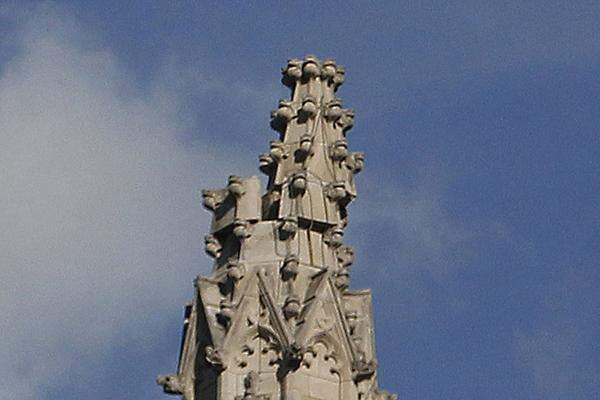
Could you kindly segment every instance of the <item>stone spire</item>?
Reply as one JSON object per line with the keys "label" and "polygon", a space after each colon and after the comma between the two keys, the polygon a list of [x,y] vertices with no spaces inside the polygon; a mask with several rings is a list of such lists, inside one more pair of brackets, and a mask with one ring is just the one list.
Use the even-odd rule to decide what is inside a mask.
{"label": "stone spire", "polygon": [[347,207],[356,195],[354,176],[363,168],[363,153],[349,151],[346,135],[353,125],[354,112],[343,107],[335,92],[344,81],[344,68],[331,59],[321,61],[312,55],[302,59],[291,59],[283,70],[283,82],[292,92],[290,100],[281,100],[271,115],[271,127],[279,133],[279,139],[270,143],[269,151],[259,156],[261,171],[268,175],[268,188],[263,196],[258,177],[229,176],[227,188],[202,191],[204,206],[214,214],[210,232],[205,238],[206,253],[215,260],[212,274],[195,280],[196,296],[186,307],[182,342],[177,373],[157,378],[166,393],[183,395],[186,400],[237,399],[342,400],[395,399],[394,395],[378,390],[370,290],[349,290],[350,270],[354,257],[352,248],[342,242],[347,221]]}

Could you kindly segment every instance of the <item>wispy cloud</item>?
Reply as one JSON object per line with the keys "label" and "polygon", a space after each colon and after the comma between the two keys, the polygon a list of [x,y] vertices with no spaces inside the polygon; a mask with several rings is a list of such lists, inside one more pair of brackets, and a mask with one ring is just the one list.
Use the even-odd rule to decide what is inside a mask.
{"label": "wispy cloud", "polygon": [[[364,259],[373,261],[380,260],[385,264],[369,272],[383,275],[406,276],[417,271],[429,272],[433,278],[440,279],[462,265],[468,256],[470,241],[472,234],[466,226],[451,216],[445,205],[446,189],[442,176],[434,177],[431,173],[423,174],[416,183],[410,186],[380,179],[366,172],[366,176],[358,176],[359,196],[357,204],[353,204],[350,213],[349,239],[356,242],[359,252],[365,252]],[[354,239],[354,232],[360,232],[360,238]]]}
{"label": "wispy cloud", "polygon": [[[199,204],[197,190],[202,186],[220,185],[226,177],[226,170],[239,169],[235,161],[214,159],[215,148],[190,116],[181,114],[179,90],[190,78],[170,62],[161,76],[149,84],[149,92],[139,93],[130,82],[130,76],[106,46],[86,44],[90,36],[66,13],[53,7],[44,7],[28,16],[28,23],[19,34],[18,53],[3,67],[0,79],[0,188],[0,217],[3,227],[0,236],[0,329],[3,343],[0,347],[1,391],[6,399],[40,399],[42,388],[60,386],[84,360],[95,360],[109,349],[114,338],[152,329],[156,314],[171,317],[191,292],[192,276],[209,268],[202,251],[201,239],[207,219]],[[200,132],[193,144],[181,145],[181,133],[192,129]],[[156,340],[145,334],[138,337],[140,343]],[[203,85],[195,75],[194,90]],[[249,156],[240,154],[236,159],[244,163]]]}
{"label": "wispy cloud", "polygon": [[576,268],[562,268],[563,272],[557,275],[555,281],[546,287],[542,299],[542,311],[530,330],[523,327],[515,332],[515,349],[516,363],[532,381],[538,395],[545,399],[583,399],[592,398],[600,389],[600,374],[598,370],[597,333],[599,324],[598,309],[598,300],[594,297],[596,289],[593,285],[593,280],[588,271]]}

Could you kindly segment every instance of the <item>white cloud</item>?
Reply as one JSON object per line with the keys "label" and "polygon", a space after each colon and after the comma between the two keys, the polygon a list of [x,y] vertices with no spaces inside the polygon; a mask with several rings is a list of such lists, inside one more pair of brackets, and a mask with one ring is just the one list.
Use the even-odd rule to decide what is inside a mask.
{"label": "white cloud", "polygon": [[553,277],[553,281],[544,286],[542,294],[543,312],[539,312],[532,320],[530,329],[521,328],[515,332],[514,346],[516,363],[532,381],[534,387],[541,399],[583,399],[592,398],[600,389],[600,374],[598,367],[596,345],[599,322],[598,312],[599,302],[596,295],[597,289],[594,285],[595,269],[562,266]]}
{"label": "white cloud", "polygon": [[47,6],[32,15],[27,26],[19,34],[20,53],[3,66],[0,78],[0,216],[3,228],[0,232],[0,325],[3,343],[0,347],[0,368],[3,372],[0,388],[3,398],[24,400],[40,398],[40,388],[68,375],[82,358],[93,359],[108,349],[114,337],[145,328],[150,314],[171,315],[191,293],[191,280],[195,274],[208,269],[208,262],[202,254],[202,239],[208,220],[201,208],[197,192],[200,187],[223,184],[228,170],[235,169],[221,152],[222,161],[215,161],[208,136],[195,142],[193,148],[184,147],[177,139],[193,119],[179,115],[177,89],[186,83],[171,62],[160,80],[151,83],[149,92],[139,93],[130,82],[131,76],[117,61],[108,48],[83,45],[87,34],[66,13]]}
{"label": "white cloud", "polygon": [[[367,171],[367,176],[359,176],[358,181],[359,198],[357,204],[351,205],[349,232],[350,241],[356,242],[360,252],[374,252],[370,262],[379,261],[385,263],[370,271],[387,281],[391,273],[395,276],[406,275],[416,271],[425,271],[435,278],[440,279],[465,264],[470,252],[469,243],[472,235],[467,228],[449,214],[444,205],[445,186],[440,177],[435,178],[430,174],[424,174],[414,186],[407,186],[369,176]],[[355,240],[354,231],[360,235]]]}

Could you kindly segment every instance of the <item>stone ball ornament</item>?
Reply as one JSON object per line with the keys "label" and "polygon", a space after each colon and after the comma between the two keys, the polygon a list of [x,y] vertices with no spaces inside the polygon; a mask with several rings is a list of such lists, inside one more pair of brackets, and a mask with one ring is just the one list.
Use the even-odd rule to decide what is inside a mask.
{"label": "stone ball ornament", "polygon": [[330,154],[333,160],[338,161],[342,160],[346,158],[348,154],[348,144],[346,140],[345,139],[341,139],[335,141],[330,150]]}
{"label": "stone ball ornament", "polygon": [[342,104],[340,100],[338,99],[334,99],[327,103],[325,111],[325,117],[326,117],[328,121],[336,121],[341,117],[343,113]]}
{"label": "stone ball ornament", "polygon": [[307,187],[307,177],[305,172],[301,171],[293,175],[291,179],[291,184],[294,191],[298,193],[304,193]]}
{"label": "stone ball ornament", "polygon": [[202,196],[203,206],[207,209],[211,211],[215,211],[219,204],[217,197],[217,195],[215,191],[207,190],[202,190],[201,194]]}
{"label": "stone ball ornament", "polygon": [[306,117],[310,118],[314,117],[317,113],[317,105],[316,101],[314,97],[310,95],[308,95],[303,99],[302,103],[302,107],[301,110],[302,112]]}
{"label": "stone ball ornament", "polygon": [[283,143],[279,141],[271,141],[270,144],[270,154],[273,159],[274,160],[278,162],[283,159],[287,158],[287,153],[285,149],[285,147]]}
{"label": "stone ball ornament", "polygon": [[273,170],[275,162],[275,160],[271,154],[269,153],[264,153],[259,156],[259,168],[261,172],[268,174]]}
{"label": "stone ball ornament", "polygon": [[300,313],[301,309],[300,299],[296,296],[291,296],[286,299],[283,310],[286,317],[288,319],[297,317]]}
{"label": "stone ball ornament", "polygon": [[305,58],[303,69],[303,74],[305,77],[312,78],[319,76],[321,71],[319,59],[314,56],[310,55]]}
{"label": "stone ball ornament", "polygon": [[235,236],[239,239],[245,239],[251,236],[250,231],[250,224],[247,220],[237,219],[236,219],[233,224],[233,232]]}
{"label": "stone ball ornament", "polygon": [[284,280],[294,279],[298,275],[299,269],[299,257],[295,254],[290,254],[285,257],[281,270],[282,276]]}
{"label": "stone ball ornament", "polygon": [[280,226],[280,229],[283,234],[287,237],[291,237],[295,235],[298,229],[298,221],[296,217],[292,216],[289,216],[284,218]]}
{"label": "stone ball ornament", "polygon": [[228,278],[235,282],[241,280],[244,276],[246,272],[246,268],[245,268],[244,264],[237,261],[234,261],[227,264],[227,274]]}
{"label": "stone ball ornament", "polygon": [[339,181],[330,183],[326,189],[327,195],[331,200],[335,201],[339,201],[343,199],[347,196],[346,186],[345,182]]}
{"label": "stone ball ornament", "polygon": [[244,186],[243,184],[243,180],[240,176],[231,175],[228,179],[228,184],[227,188],[230,193],[236,197],[241,197],[245,192]]}
{"label": "stone ball ornament", "polygon": [[330,80],[331,79],[335,76],[336,72],[336,64],[335,60],[331,59],[327,59],[323,61],[323,62],[321,74],[322,79],[326,80]]}
{"label": "stone ball ornament", "polygon": [[206,235],[205,238],[205,250],[206,254],[213,258],[217,258],[219,257],[221,253],[222,247],[218,239],[213,235]]}
{"label": "stone ball ornament", "polygon": [[281,101],[280,99],[278,108],[276,112],[275,116],[286,123],[290,121],[294,118],[296,114],[290,101],[282,100]]}
{"label": "stone ball ornament", "polygon": [[311,154],[312,150],[313,141],[313,137],[309,134],[305,134],[301,136],[299,143],[299,149],[298,147],[299,152],[303,154],[305,156]]}
{"label": "stone ball ornament", "polygon": [[343,243],[344,230],[341,227],[337,226],[329,229],[325,234],[325,239],[324,237],[325,242],[331,246],[331,247],[336,248],[340,247]]}

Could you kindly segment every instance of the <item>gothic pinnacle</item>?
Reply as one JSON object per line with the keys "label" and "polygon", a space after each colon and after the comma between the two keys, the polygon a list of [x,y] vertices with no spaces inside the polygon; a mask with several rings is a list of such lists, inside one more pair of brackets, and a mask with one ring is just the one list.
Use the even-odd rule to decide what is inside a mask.
{"label": "gothic pinnacle", "polygon": [[350,267],[354,260],[354,250],[344,243],[344,230],[348,222],[348,205],[356,197],[355,176],[364,167],[364,153],[352,151],[346,137],[354,122],[354,111],[344,108],[336,93],[345,78],[345,70],[332,59],[321,60],[311,54],[303,59],[290,59],[282,71],[282,82],[291,89],[290,99],[281,99],[271,115],[271,127],[278,132],[279,138],[270,142],[268,151],[259,156],[259,169],[269,177],[265,194],[257,177],[229,176],[225,188],[202,191],[202,204],[213,215],[210,229],[204,240],[206,254],[213,259],[213,272],[208,276],[195,279],[195,300],[187,307],[178,369],[175,374],[159,377],[158,381],[166,393],[182,395],[185,400],[266,400],[270,399],[359,400],[381,400],[395,397],[378,389],[370,291],[350,289]]}

